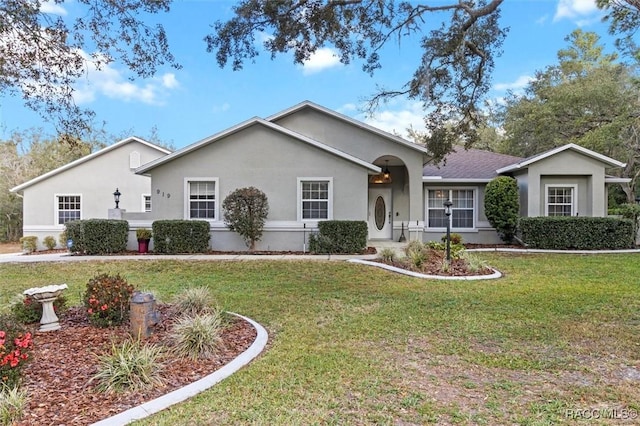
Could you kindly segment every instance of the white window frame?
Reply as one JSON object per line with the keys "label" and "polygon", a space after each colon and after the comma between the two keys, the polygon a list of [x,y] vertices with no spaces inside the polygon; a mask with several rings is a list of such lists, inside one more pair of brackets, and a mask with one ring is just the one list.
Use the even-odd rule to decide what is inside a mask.
{"label": "white window frame", "polygon": [[65,227],[64,223],[59,223],[59,211],[60,213],[59,204],[59,197],[80,197],[80,216],[79,220],[83,220],[83,198],[82,194],[76,193],[68,194],[62,193],[60,194],[54,194],[54,224],[59,227]]}
{"label": "white window frame", "polygon": [[[220,222],[220,217],[219,213],[220,209],[219,184],[219,177],[184,177],[184,187],[183,191],[184,195],[184,220],[205,220],[211,222]],[[190,218],[190,182],[214,182],[214,201],[215,205],[214,210],[214,218]]]}
{"label": "white window frame", "polygon": [[545,184],[545,201],[544,205],[545,211],[545,216],[549,216],[549,188],[572,188],[571,216],[576,216],[577,212],[578,200],[578,184],[555,184],[551,183],[549,184]]}
{"label": "white window frame", "polygon": [[[333,219],[333,177],[297,177],[297,219],[301,222],[315,222]],[[302,184],[305,182],[328,182],[327,218],[318,219],[320,218],[306,219],[302,217],[302,204],[304,200],[302,198]]]}
{"label": "white window frame", "polygon": [[[425,199],[425,228],[432,231],[439,231],[446,230],[446,227],[429,227],[429,191],[443,191],[448,192],[448,196],[444,198],[453,201],[452,195],[452,191],[460,190],[463,191],[472,191],[473,195],[473,215],[472,213],[473,226],[462,228],[453,226],[453,213],[449,218],[449,223],[450,221],[452,231],[467,232],[472,232],[477,230],[478,214],[478,187],[426,187]],[[468,210],[468,208],[458,209],[461,210]],[[452,206],[452,211],[457,209]],[[444,206],[442,206],[442,210],[444,210]]]}
{"label": "white window frame", "polygon": [[[141,196],[142,204],[141,211],[144,212],[151,212],[152,210],[152,201],[151,194],[142,194]],[[150,198],[149,199],[149,203],[150,209],[148,210],[146,210],[146,197]]]}

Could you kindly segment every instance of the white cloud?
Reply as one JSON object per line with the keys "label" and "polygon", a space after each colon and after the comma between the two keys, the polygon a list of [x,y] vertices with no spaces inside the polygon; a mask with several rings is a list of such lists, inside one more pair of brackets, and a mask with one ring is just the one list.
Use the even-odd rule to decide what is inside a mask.
{"label": "white cloud", "polygon": [[171,73],[167,73],[162,76],[162,78],[163,86],[169,89],[175,88],[179,86],[179,84],[175,76],[175,74]]}
{"label": "white cloud", "polygon": [[[579,18],[582,18],[593,15],[599,11],[595,0],[559,0],[554,18],[553,17],[554,22],[563,19],[575,20]],[[584,19],[580,19],[584,23]]]}
{"label": "white cloud", "polygon": [[168,73],[148,80],[142,84],[137,84],[128,80],[116,69],[106,64],[98,70],[87,54],[83,53],[86,63],[86,77],[78,81],[74,87],[74,99],[77,104],[89,103],[95,100],[98,95],[127,102],[140,102],[152,105],[163,105],[170,90],[178,87],[179,83],[173,73]]}
{"label": "white cloud", "polygon": [[317,73],[326,69],[340,65],[339,59],[336,53],[330,48],[322,48],[314,52],[308,60],[303,63],[303,74],[307,75]]}
{"label": "white cloud", "polygon": [[514,82],[504,83],[498,83],[493,86],[494,90],[502,91],[509,90],[520,90],[526,87],[535,78],[527,75],[522,75],[517,78]]}
{"label": "white cloud", "polygon": [[371,116],[367,115],[362,112],[354,114],[357,110],[361,111],[365,108],[358,108],[353,104],[344,104],[338,111],[353,117],[379,129],[386,131],[390,133],[400,135],[401,137],[408,138],[407,129],[412,128],[417,131],[426,132],[424,117],[426,113],[421,102],[411,101],[405,101],[401,102],[393,102],[383,106]]}
{"label": "white cloud", "polygon": [[40,7],[40,11],[44,13],[65,16],[67,15],[67,11],[63,7],[61,4],[56,3],[52,0],[48,0],[41,3]]}

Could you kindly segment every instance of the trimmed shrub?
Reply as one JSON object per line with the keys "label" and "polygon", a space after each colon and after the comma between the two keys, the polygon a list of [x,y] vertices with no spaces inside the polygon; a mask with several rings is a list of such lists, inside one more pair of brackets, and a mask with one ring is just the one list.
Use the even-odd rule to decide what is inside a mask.
{"label": "trimmed shrub", "polygon": [[224,221],[229,229],[239,234],[244,240],[249,250],[254,251],[256,242],[260,240],[262,236],[265,221],[269,211],[268,201],[266,195],[261,191],[254,187],[236,189],[223,200]]}
{"label": "trimmed shrub", "polygon": [[339,253],[346,254],[361,253],[366,249],[368,230],[368,224],[364,221],[332,220],[318,222],[318,227],[319,233],[309,235],[309,247],[311,252],[320,253]]}
{"label": "trimmed shrub", "polygon": [[143,344],[139,341],[126,340],[118,346],[114,342],[110,353],[99,357],[98,373],[92,377],[90,381],[98,381],[98,390],[108,393],[127,391],[139,391],[163,386],[164,382],[161,376],[162,365],[160,361],[164,351],[159,347],[147,344]]}
{"label": "trimmed shrub", "polygon": [[101,327],[108,327],[121,324],[129,318],[130,304],[130,300],[134,290],[134,287],[118,274],[114,276],[104,273],[89,280],[86,286],[86,290],[83,299],[89,320],[92,324]]}
{"label": "trimmed shrub", "polygon": [[491,225],[495,228],[502,240],[507,243],[511,243],[516,235],[519,218],[519,192],[517,182],[515,178],[504,176],[498,176],[488,183],[485,189],[484,207],[486,216]]}
{"label": "trimmed shrub", "polygon": [[634,225],[633,234],[634,241],[637,239],[640,226],[640,205],[636,204],[632,204],[628,203],[622,205],[618,208],[619,212],[623,217],[632,221]]}
{"label": "trimmed shrub", "polygon": [[204,253],[209,250],[210,232],[210,226],[209,222],[200,220],[159,220],[153,222],[152,231],[154,238],[154,251],[157,253],[172,254],[181,253]]}
{"label": "trimmed shrub", "polygon": [[554,217],[540,217],[520,218],[520,224],[523,240],[530,248],[568,250],[566,249],[579,250],[626,249],[634,246],[633,230],[634,223],[628,219],[590,217],[556,216]]}
{"label": "trimmed shrub", "polygon": [[71,251],[91,255],[117,253],[126,251],[129,227],[128,222],[124,220],[94,219],[85,220],[71,221],[65,224],[65,233],[67,237],[72,240]]}
{"label": "trimmed shrub", "polygon": [[37,242],[38,238],[35,236],[25,236],[20,238],[20,242],[22,245],[23,251],[30,253],[35,252],[37,249]]}
{"label": "trimmed shrub", "polygon": [[45,247],[49,250],[53,250],[56,246],[57,244],[55,238],[52,236],[47,236],[43,239],[43,243]]}

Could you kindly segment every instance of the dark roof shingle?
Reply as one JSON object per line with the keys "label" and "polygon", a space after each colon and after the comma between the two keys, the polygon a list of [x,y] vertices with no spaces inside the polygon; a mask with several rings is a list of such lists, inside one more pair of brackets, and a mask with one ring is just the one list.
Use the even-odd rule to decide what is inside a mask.
{"label": "dark roof shingle", "polygon": [[428,164],[423,169],[423,177],[440,177],[444,179],[492,179],[497,176],[496,170],[519,162],[524,160],[520,157],[513,156],[475,149],[466,150],[460,147],[446,157],[446,161],[438,165]]}

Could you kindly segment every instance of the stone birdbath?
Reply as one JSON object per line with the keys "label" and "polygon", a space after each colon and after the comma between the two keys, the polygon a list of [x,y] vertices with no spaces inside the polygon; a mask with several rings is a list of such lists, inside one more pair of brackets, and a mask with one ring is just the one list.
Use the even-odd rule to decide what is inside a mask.
{"label": "stone birdbath", "polygon": [[31,288],[24,291],[23,294],[28,296],[34,299],[38,302],[42,304],[42,318],[41,318],[39,331],[53,331],[61,328],[58,318],[53,307],[53,303],[58,297],[62,291],[68,288],[67,284],[60,285],[52,285],[41,287]]}

